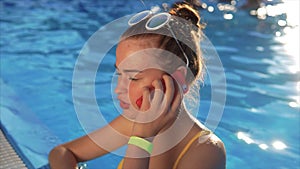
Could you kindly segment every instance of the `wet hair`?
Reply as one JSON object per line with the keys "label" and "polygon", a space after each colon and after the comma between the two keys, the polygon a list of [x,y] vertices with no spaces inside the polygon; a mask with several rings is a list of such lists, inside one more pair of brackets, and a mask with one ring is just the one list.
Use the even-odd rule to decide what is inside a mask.
{"label": "wet hair", "polygon": [[197,9],[200,6],[200,2],[197,0],[182,1],[182,2],[177,2],[172,5],[169,12],[172,16],[176,16],[170,20],[168,24],[171,28],[177,39],[177,42],[170,33],[169,27],[165,25],[157,30],[148,30],[144,27],[149,18],[145,19],[130,27],[125,31],[125,33],[122,35],[121,41],[128,39],[141,40],[147,43],[149,48],[159,48],[168,51],[180,58],[183,61],[180,66],[179,63],[174,63],[174,60],[169,59],[170,60],[163,63],[165,67],[170,67],[165,69],[169,69],[170,71],[175,71],[178,67],[181,66],[183,62],[187,63],[185,56],[178,46],[177,42],[179,43],[188,58],[189,62],[188,66],[190,70],[188,73],[191,72],[192,74],[188,74],[186,79],[188,83],[192,83],[195,79],[199,78],[203,80],[203,74],[204,74],[203,67],[204,67],[204,62],[201,54],[201,50],[200,50],[200,39],[202,34],[202,30],[205,27],[200,23],[200,16]]}

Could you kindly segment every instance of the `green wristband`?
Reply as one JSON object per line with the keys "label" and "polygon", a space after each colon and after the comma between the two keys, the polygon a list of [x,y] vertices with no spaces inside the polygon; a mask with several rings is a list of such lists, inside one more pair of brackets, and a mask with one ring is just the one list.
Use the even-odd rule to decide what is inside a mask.
{"label": "green wristband", "polygon": [[128,142],[128,144],[134,145],[140,148],[141,148],[146,151],[150,154],[152,153],[153,145],[152,143],[142,138],[135,136],[131,136]]}

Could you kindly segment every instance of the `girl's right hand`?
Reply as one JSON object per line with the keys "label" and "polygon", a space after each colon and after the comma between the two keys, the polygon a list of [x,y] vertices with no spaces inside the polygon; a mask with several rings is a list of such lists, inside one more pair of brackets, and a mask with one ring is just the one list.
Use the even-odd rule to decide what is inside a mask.
{"label": "girl's right hand", "polygon": [[131,111],[129,112],[124,112],[124,116],[130,114],[130,118],[134,121],[132,132],[132,136],[133,135],[141,137],[146,138],[152,137],[156,135],[168,124],[176,119],[179,108],[181,103],[182,95],[179,90],[176,90],[172,77],[168,75],[163,75],[163,80],[165,84],[165,93],[163,92],[164,88],[161,80],[157,80],[153,81],[152,85],[154,86],[154,93],[152,97],[149,88],[145,88],[143,92],[143,99],[140,110],[136,110],[132,105],[131,108],[125,111]]}

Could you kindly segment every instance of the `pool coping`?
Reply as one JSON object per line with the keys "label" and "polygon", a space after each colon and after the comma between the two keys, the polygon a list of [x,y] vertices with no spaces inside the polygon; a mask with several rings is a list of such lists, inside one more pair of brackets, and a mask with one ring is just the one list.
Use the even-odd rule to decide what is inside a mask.
{"label": "pool coping", "polygon": [[1,150],[3,150],[0,154],[2,156],[1,154],[5,155],[5,157],[3,160],[1,157],[1,161],[6,161],[7,167],[11,167],[23,169],[34,169],[34,167],[31,163],[22,152],[18,147],[13,139],[2,124],[1,122],[0,125],[0,134],[1,142],[0,140],[1,146]]}
{"label": "pool coping", "polygon": [[[1,156],[2,158],[2,154],[6,156],[8,158],[4,159],[7,160],[10,162],[9,167],[11,167],[21,169],[50,169],[50,168],[49,164],[47,164],[38,168],[35,168],[34,166],[22,151],[17,145],[17,143],[5,128],[0,120],[0,149],[4,151],[1,151],[0,154],[0,158]],[[1,163],[0,164],[0,169],[2,168],[2,163]],[[1,162],[3,159],[1,158],[0,161]],[[9,160],[12,159],[14,160]]]}

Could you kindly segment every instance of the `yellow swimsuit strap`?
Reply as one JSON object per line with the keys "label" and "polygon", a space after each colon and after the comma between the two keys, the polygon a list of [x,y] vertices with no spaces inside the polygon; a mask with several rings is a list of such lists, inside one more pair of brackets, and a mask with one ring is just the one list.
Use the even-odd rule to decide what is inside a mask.
{"label": "yellow swimsuit strap", "polygon": [[176,169],[181,159],[185,154],[190,147],[193,142],[200,137],[206,135],[210,134],[211,132],[207,130],[202,130],[193,137],[184,148],[181,153],[180,153],[173,166],[173,169]]}
{"label": "yellow swimsuit strap", "polygon": [[120,162],[117,168],[118,169],[122,169],[123,168],[124,158],[120,161]]}

